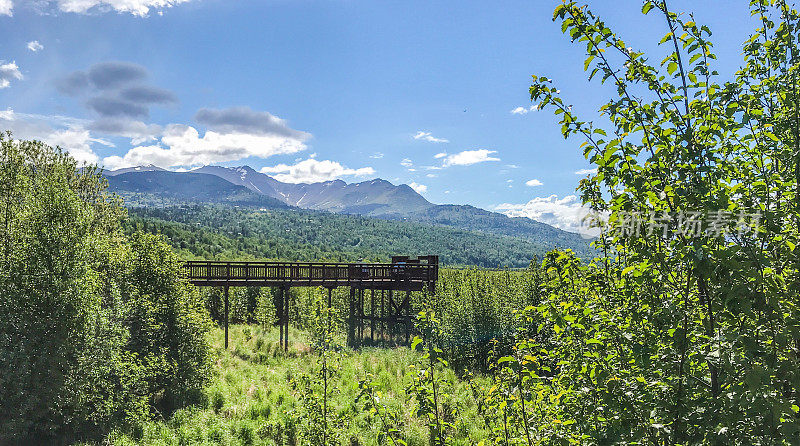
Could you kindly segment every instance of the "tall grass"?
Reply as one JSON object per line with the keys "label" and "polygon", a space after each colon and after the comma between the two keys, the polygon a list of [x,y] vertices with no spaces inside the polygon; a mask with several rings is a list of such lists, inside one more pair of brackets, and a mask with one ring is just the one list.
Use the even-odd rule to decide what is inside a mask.
{"label": "tall grass", "polygon": [[[299,431],[304,413],[296,392],[292,390],[291,381],[302,374],[314,373],[318,363],[307,334],[295,328],[290,333],[291,349],[286,353],[279,349],[277,328],[267,328],[257,325],[233,325],[230,330],[230,347],[227,351],[222,347],[224,332],[218,329],[213,331],[213,342],[216,355],[212,384],[205,389],[203,401],[197,405],[179,410],[167,418],[159,417],[145,424],[140,432],[111,432],[104,444],[117,445],[183,445],[187,444],[230,445],[300,445]],[[347,350],[331,383],[330,404],[338,419],[345,421],[335,427],[337,445],[379,445],[384,437],[377,415],[366,410],[358,397],[361,392],[359,384],[369,374],[383,404],[399,417],[398,436],[409,445],[427,445],[430,437],[426,422],[412,415],[414,405],[404,391],[410,380],[406,375],[410,365],[420,362],[421,356],[406,347],[392,349],[365,348],[359,351]],[[467,383],[460,381],[453,370],[443,369],[443,380],[450,383],[444,406],[461,408],[460,414],[466,420],[454,434],[455,444],[474,444],[487,436],[477,419],[477,410]]]}

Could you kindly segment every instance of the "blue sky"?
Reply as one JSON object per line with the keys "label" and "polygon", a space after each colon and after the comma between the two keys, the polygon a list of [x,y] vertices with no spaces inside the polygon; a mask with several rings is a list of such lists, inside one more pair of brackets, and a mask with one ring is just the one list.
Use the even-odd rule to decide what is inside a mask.
{"label": "blue sky", "polygon": [[[504,202],[504,211],[546,220],[542,212],[568,212],[578,206],[571,197],[580,178],[575,172],[588,167],[576,140],[564,141],[551,111],[511,112],[521,106],[528,110],[531,73],[555,78],[564,97],[587,119],[612,90],[586,81],[581,46],[571,44],[551,19],[555,1],[445,2],[417,1],[295,0],[0,0],[0,88],[0,127],[12,129],[17,137],[36,138],[64,146],[79,158],[113,167],[150,162],[177,170],[205,164],[249,165],[285,181],[312,181],[338,177],[349,182],[379,177],[413,186],[434,203],[471,204],[492,210]],[[712,27],[719,61],[717,69],[726,77],[740,64],[740,44],[754,27],[744,1],[672,2],[672,9],[696,13],[696,20]],[[591,8],[636,49],[655,50],[653,61],[665,51],[654,45],[666,31],[663,19],[640,15],[640,2],[596,1]]]}

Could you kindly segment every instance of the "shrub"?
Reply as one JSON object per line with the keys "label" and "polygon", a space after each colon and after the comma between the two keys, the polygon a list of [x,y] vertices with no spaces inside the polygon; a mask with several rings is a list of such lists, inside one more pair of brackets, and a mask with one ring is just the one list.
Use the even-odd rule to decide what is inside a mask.
{"label": "shrub", "polygon": [[0,433],[0,443],[66,442],[77,437],[90,437],[116,426],[137,427],[157,399],[174,402],[186,398],[209,378],[208,318],[188,285],[181,280],[178,262],[162,239],[138,234],[127,240],[119,228],[125,213],[117,198],[106,193],[104,180],[93,167],[79,168],[73,158],[40,142],[14,141],[8,133],[0,136],[0,297]]}

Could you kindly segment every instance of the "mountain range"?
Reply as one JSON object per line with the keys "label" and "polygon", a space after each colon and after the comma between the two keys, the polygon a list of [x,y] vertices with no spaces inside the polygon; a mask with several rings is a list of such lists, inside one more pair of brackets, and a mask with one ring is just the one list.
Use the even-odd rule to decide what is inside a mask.
{"label": "mountain range", "polygon": [[155,206],[179,203],[205,203],[274,209],[286,209],[297,208],[394,220],[418,222],[428,224],[523,238],[551,247],[568,248],[585,253],[589,243],[579,235],[561,230],[540,222],[521,217],[515,218],[467,205],[439,205],[431,203],[406,184],[396,185],[380,178],[352,184],[337,180],[314,183],[283,183],[248,166],[234,167],[206,166],[186,172],[175,172],[148,165],[105,172],[110,190],[123,196],[130,206]]}

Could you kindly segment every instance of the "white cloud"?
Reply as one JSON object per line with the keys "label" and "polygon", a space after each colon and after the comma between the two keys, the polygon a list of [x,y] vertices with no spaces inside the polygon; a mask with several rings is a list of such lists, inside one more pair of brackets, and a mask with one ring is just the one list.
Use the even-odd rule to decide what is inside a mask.
{"label": "white cloud", "polygon": [[12,62],[4,64],[0,64],[0,89],[9,87],[12,80],[20,80],[24,78],[15,62]]}
{"label": "white cloud", "polygon": [[49,116],[14,112],[11,108],[0,112],[0,130],[11,130],[15,138],[29,140],[38,140],[52,146],[60,146],[80,163],[96,163],[99,159],[91,146],[96,143],[108,146],[114,145],[106,140],[92,137],[89,130],[84,129],[86,122],[82,120],[58,116]]}
{"label": "white cloud", "polygon": [[575,172],[576,175],[586,175],[593,174],[591,175],[597,174],[597,168],[592,168],[590,169],[581,169]]}
{"label": "white cloud", "polygon": [[292,137],[272,134],[264,135],[257,135],[241,133],[222,133],[208,131],[201,137],[194,127],[178,124],[171,124],[166,127],[160,141],[161,145],[135,147],[122,157],[116,156],[104,158],[104,165],[113,169],[149,164],[154,164],[162,167],[185,166],[194,166],[204,164],[211,164],[238,160],[249,157],[267,158],[275,155],[295,153],[306,149],[304,142],[305,137],[298,139]]}
{"label": "white cloud", "polygon": [[13,4],[12,0],[0,0],[0,15],[12,16],[13,14]]}
{"label": "white cloud", "polygon": [[143,17],[148,15],[152,9],[160,13],[166,8],[190,1],[191,0],[57,0],[58,7],[61,11],[84,14],[94,11],[103,12],[112,10],[121,13],[129,13],[135,16]]}
{"label": "white cloud", "polygon": [[37,52],[45,48],[44,47],[38,40],[33,40],[35,41],[28,42],[27,45],[28,50],[29,50],[33,52]]}
{"label": "white cloud", "polygon": [[89,125],[89,129],[96,132],[109,135],[120,136],[131,139],[131,144],[136,146],[156,140],[161,133],[162,127],[156,124],[146,124],[140,121],[122,118],[105,118],[94,121]]}
{"label": "white cloud", "polygon": [[439,159],[447,156],[447,153],[445,152],[441,152],[434,155],[435,160],[436,159]]}
{"label": "white cloud", "polygon": [[494,208],[511,217],[526,217],[568,231],[578,233],[592,238],[598,234],[597,229],[588,227],[583,221],[586,216],[590,214],[590,209],[583,206],[575,195],[570,195],[560,199],[556,194],[548,197],[537,197],[524,204],[517,204],[503,203]]}
{"label": "white cloud", "polygon": [[[196,128],[180,124],[170,124],[163,129],[159,143],[145,146],[134,147],[123,156],[113,156],[103,159],[106,167],[114,169],[149,164],[153,164],[163,167],[183,167],[234,161],[250,157],[267,158],[275,155],[296,153],[307,149],[305,141],[312,136],[308,133],[292,129],[281,119],[266,112],[259,112],[244,108],[235,108],[223,110],[204,109],[200,120],[212,127],[202,137]],[[140,144],[155,139],[161,128],[157,126],[144,124],[140,121],[107,119],[96,123],[98,130],[129,137]]]}
{"label": "white cloud", "polygon": [[370,158],[376,159],[380,159],[384,157],[384,154],[381,152],[376,152],[371,155],[370,154]]}
{"label": "white cloud", "polygon": [[376,172],[370,167],[365,167],[357,169],[349,169],[334,161],[326,160],[321,161],[310,158],[292,165],[281,164],[270,167],[263,167],[260,171],[263,173],[272,175],[278,181],[289,183],[311,183],[329,181],[337,179],[344,176],[361,176],[372,175]]}
{"label": "white cloud", "polygon": [[479,149],[477,150],[471,150],[463,151],[453,155],[449,155],[444,159],[443,166],[447,167],[455,165],[470,165],[483,162],[494,161],[500,161],[500,158],[491,157],[490,155],[498,152],[485,149]]}
{"label": "white cloud", "polygon": [[413,162],[409,159],[408,158],[404,158],[400,163],[402,167],[410,168],[412,165],[413,167]]}
{"label": "white cloud", "polygon": [[540,180],[536,179],[531,179],[525,183],[527,187],[528,186],[533,187],[542,186],[543,184]]}
{"label": "white cloud", "polygon": [[425,175],[427,176],[425,177],[431,178],[435,178],[438,176],[435,174],[430,173]]}
{"label": "white cloud", "polygon": [[523,115],[538,110],[538,105],[532,105],[528,108],[527,108],[520,106],[515,108],[510,111],[511,114],[516,114]]}
{"label": "white cloud", "polygon": [[432,136],[431,132],[418,131],[413,137],[414,139],[437,143],[448,143],[449,140],[441,138],[437,138]]}
{"label": "white cloud", "polygon": [[421,194],[427,191],[427,186],[422,184],[419,184],[415,182],[412,182],[408,184],[413,190],[420,194]]}
{"label": "white cloud", "polygon": [[103,140],[92,138],[88,130],[80,129],[67,129],[63,130],[57,130],[50,134],[43,137],[42,141],[52,146],[59,146],[67,150],[72,157],[80,163],[93,164],[98,162],[99,158],[91,148],[90,143],[97,142],[106,145],[111,144]]}

